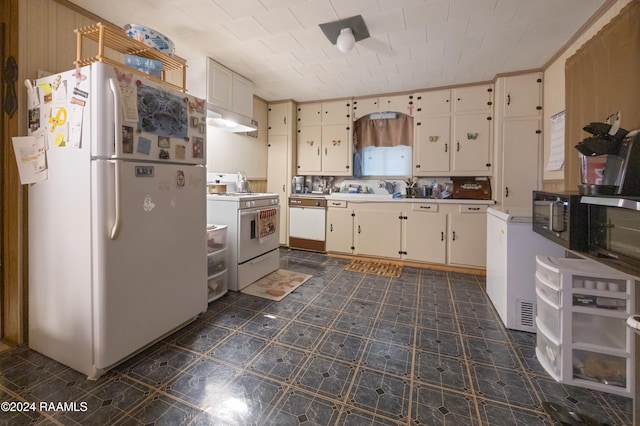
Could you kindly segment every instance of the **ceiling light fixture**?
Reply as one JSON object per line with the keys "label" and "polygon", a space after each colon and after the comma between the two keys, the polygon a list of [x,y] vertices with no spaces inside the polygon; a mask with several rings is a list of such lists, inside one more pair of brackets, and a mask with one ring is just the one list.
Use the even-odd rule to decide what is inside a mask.
{"label": "ceiling light fixture", "polygon": [[352,50],[356,42],[370,37],[367,27],[361,15],[359,15],[335,21],[319,24],[320,28],[331,43],[337,46],[340,52],[346,53]]}
{"label": "ceiling light fixture", "polygon": [[344,28],[340,30],[340,34],[338,35],[336,44],[339,51],[343,53],[346,53],[352,50],[355,45],[355,37],[351,28]]}

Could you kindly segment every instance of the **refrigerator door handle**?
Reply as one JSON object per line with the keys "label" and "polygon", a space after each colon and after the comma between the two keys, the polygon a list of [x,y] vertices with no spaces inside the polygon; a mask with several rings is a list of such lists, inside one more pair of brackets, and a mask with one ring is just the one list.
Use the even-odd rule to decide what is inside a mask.
{"label": "refrigerator door handle", "polygon": [[121,150],[122,148],[122,129],[120,117],[120,90],[117,82],[113,78],[109,78],[109,85],[114,97],[114,145],[114,153],[117,158],[121,158],[122,154]]}
{"label": "refrigerator door handle", "polygon": [[122,161],[115,160],[117,161],[110,161],[115,165],[114,182],[114,222],[111,229],[110,239],[113,240],[117,239],[120,231],[122,222],[121,209],[121,201],[120,180],[122,165]]}

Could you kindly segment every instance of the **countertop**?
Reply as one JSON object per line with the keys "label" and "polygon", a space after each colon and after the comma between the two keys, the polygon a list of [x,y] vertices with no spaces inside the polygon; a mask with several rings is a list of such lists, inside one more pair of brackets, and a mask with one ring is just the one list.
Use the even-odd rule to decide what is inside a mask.
{"label": "countertop", "polygon": [[364,194],[335,193],[324,196],[328,200],[355,202],[382,202],[405,203],[425,203],[448,204],[480,204],[491,205],[495,204],[495,200],[455,199],[448,198],[446,199],[420,198],[393,198],[391,194]]}
{"label": "countertop", "polygon": [[383,202],[406,203],[426,203],[449,204],[476,204],[491,205],[496,204],[494,200],[459,199],[448,198],[446,199],[422,198],[393,198],[391,194],[377,194],[355,193],[334,193],[330,194],[312,193],[305,193],[303,194],[290,194],[289,198],[324,198],[329,201],[334,200],[334,201],[365,202]]}

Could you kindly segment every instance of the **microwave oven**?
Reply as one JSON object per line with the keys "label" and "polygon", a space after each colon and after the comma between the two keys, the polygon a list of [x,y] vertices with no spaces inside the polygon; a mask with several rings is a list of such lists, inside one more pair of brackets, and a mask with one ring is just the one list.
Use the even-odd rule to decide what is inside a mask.
{"label": "microwave oven", "polygon": [[600,196],[583,196],[581,202],[588,207],[588,253],[593,256],[611,260],[635,270],[640,270],[640,197]]}
{"label": "microwave oven", "polygon": [[587,206],[580,203],[581,197],[578,193],[562,192],[533,191],[533,199],[532,222],[533,231],[545,237],[570,250],[587,251]]}

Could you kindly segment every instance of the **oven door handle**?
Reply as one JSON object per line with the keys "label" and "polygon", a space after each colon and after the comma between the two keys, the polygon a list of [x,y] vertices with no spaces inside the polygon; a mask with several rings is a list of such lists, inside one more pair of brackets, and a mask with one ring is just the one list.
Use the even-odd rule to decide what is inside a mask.
{"label": "oven door handle", "polygon": [[593,205],[605,206],[610,207],[617,207],[635,211],[640,211],[640,201],[633,200],[622,198],[597,197],[587,196],[583,196],[581,199],[581,203]]}

